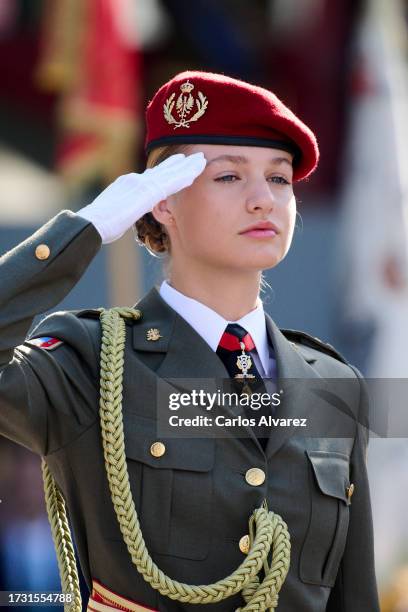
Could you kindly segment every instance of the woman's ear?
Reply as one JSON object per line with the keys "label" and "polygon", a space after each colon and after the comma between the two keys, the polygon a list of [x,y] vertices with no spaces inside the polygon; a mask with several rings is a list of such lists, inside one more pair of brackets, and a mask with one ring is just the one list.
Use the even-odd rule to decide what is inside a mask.
{"label": "woman's ear", "polygon": [[170,209],[168,205],[168,200],[166,199],[161,201],[153,207],[152,212],[153,217],[160,223],[165,226],[173,224],[174,218]]}

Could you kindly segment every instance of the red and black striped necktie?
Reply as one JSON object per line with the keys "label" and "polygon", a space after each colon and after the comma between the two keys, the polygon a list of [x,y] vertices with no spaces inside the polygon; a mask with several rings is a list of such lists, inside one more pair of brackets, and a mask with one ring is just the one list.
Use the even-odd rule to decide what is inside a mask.
{"label": "red and black striped necktie", "polygon": [[262,379],[254,363],[253,354],[256,349],[255,345],[251,336],[243,327],[234,323],[227,326],[220,340],[216,353],[222,360],[231,377],[237,380],[237,382],[242,382],[244,387],[247,383],[250,388],[256,386],[252,383],[259,383]]}
{"label": "red and black striped necktie", "polygon": [[[243,327],[234,323],[227,326],[222,336],[218,346],[216,352],[223,362],[230,376],[234,381],[234,385],[238,393],[247,393],[250,395],[255,392],[260,393],[266,393],[266,388],[262,378],[256,366],[253,358],[256,348],[251,336]],[[262,415],[267,417],[271,414],[271,410],[269,406],[263,406],[255,411],[248,407],[245,411],[247,417],[259,419]],[[266,448],[269,432],[269,427],[261,425],[254,428],[255,433],[264,449]]]}

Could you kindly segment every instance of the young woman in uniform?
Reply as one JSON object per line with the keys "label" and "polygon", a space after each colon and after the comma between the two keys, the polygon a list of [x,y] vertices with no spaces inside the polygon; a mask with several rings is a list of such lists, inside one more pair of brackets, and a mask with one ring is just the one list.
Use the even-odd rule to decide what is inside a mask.
{"label": "young woman in uniform", "polygon": [[[360,425],[366,410],[361,376],[331,347],[301,332],[280,330],[263,309],[260,293],[262,271],[276,266],[287,254],[294,230],[296,210],[294,183],[308,177],[319,161],[315,135],[272,92],[229,77],[202,72],[184,72],[162,86],[148,106],[146,148],[149,166],[143,173],[121,176],[80,212],[62,211],[26,240],[0,259],[0,433],[42,455],[52,523],[64,497],[81,567],[91,594],[89,609],[102,612],[110,609],[175,611],[199,609],[219,611],[276,609],[286,612],[376,612],[378,605],[374,567],[372,523],[366,467],[367,430]],[[314,381],[348,379],[351,390],[343,397],[355,418],[349,437],[313,437],[294,435],[294,428],[242,425],[231,436],[190,438],[160,435],[157,426],[157,391],[165,380],[233,379],[237,385],[261,382],[280,390],[287,379]],[[140,241],[153,253],[168,253],[167,281],[149,291],[132,309],[68,311],[48,315],[26,339],[34,316],[56,306],[79,280],[101,245],[118,239],[134,224]],[[279,406],[264,405],[258,414],[290,418],[322,414],[329,409],[325,397],[309,399],[297,385]],[[68,561],[61,569],[66,589],[75,573],[66,532],[54,525],[55,537],[68,553]]]}

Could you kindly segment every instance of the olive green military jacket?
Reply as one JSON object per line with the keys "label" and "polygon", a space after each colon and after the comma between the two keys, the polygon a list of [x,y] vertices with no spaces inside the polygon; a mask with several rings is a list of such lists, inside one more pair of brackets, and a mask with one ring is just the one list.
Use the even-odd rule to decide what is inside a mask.
{"label": "olive green military jacket", "polygon": [[[157,565],[172,578],[191,584],[210,584],[232,573],[244,559],[238,541],[248,530],[248,518],[266,497],[270,509],[281,515],[289,527],[292,546],[290,570],[281,591],[278,609],[284,612],[375,612],[379,610],[374,569],[372,521],[366,467],[367,433],[357,424],[364,408],[364,394],[358,373],[328,348],[302,334],[286,337],[266,314],[268,335],[276,353],[278,378],[347,378],[355,382],[347,401],[357,419],[351,438],[309,438],[290,434],[287,428],[273,428],[265,453],[255,437],[220,439],[166,439],[166,452],[159,458],[151,455],[149,446],[157,440],[154,399],[158,378],[228,378],[224,364],[199,335],[153,289],[137,304],[143,319],[126,323],[123,413],[127,460],[132,491],[147,547]],[[102,244],[95,226],[70,211],[62,211],[25,241],[0,258],[0,433],[46,458],[51,471],[65,497],[82,570],[89,587],[93,578],[121,595],[161,611],[191,610],[198,606],[182,604],[161,596],[137,573],[123,541],[110,498],[104,464],[99,421],[99,375],[100,325],[96,311],[63,311],[44,318],[30,338],[49,336],[63,340],[52,352],[25,340],[34,316],[56,306],[76,284]],[[296,406],[302,405],[303,410],[324,410],[324,399],[316,397],[313,406],[305,405],[301,392],[295,390],[291,401],[282,407],[285,416],[296,416]],[[205,605],[206,611],[230,612],[244,603],[239,594],[221,603]],[[264,483],[254,487],[245,480],[246,471],[255,466],[267,474]],[[156,343],[147,341],[146,331],[158,327],[162,336]],[[355,491],[351,498],[347,493],[352,483]]]}

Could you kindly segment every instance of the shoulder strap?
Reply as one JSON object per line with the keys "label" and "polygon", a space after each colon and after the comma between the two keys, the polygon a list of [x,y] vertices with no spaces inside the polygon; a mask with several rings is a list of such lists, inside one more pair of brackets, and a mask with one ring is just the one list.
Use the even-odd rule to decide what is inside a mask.
{"label": "shoulder strap", "polygon": [[306,332],[296,330],[288,329],[280,329],[287,339],[298,344],[311,347],[319,351],[329,355],[334,358],[348,365],[348,362],[343,355],[336,350],[331,344],[324,342],[318,338],[306,333]]}

